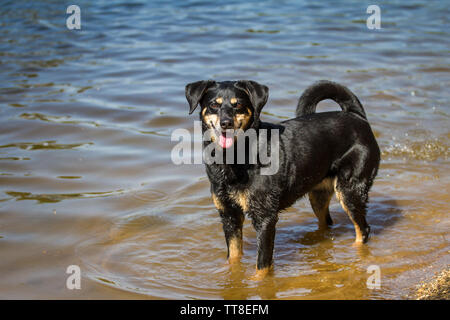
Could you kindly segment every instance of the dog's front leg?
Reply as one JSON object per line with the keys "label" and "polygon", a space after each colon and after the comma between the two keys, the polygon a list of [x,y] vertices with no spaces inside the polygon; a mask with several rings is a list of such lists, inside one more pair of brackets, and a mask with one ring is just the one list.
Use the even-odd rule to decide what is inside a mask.
{"label": "dog's front leg", "polygon": [[256,272],[252,278],[254,280],[260,280],[264,278],[269,272],[273,262],[273,256],[274,244],[276,229],[276,225],[278,218],[276,214],[270,215],[272,216],[262,218],[257,215],[253,216],[252,223],[257,233],[257,243],[258,247],[257,256]]}
{"label": "dog's front leg", "polygon": [[229,204],[227,201],[223,202],[215,192],[212,192],[212,198],[215,205],[220,215],[222,221],[225,238],[227,246],[227,258],[230,263],[238,262],[239,261],[243,251],[242,238],[242,230],[244,219],[244,213],[240,209],[235,206]]}
{"label": "dog's front leg", "polygon": [[222,209],[224,210],[219,210],[223,226],[224,233],[227,246],[227,256],[229,263],[234,263],[239,261],[242,255],[243,250],[242,239],[242,230],[244,219],[244,215],[241,211],[227,208]]}

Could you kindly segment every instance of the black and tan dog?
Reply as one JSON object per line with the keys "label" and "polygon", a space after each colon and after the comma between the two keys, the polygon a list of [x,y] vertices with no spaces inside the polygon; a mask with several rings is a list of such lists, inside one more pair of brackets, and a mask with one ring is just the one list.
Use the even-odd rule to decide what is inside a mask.
{"label": "black and tan dog", "polygon": [[[333,223],[328,208],[333,192],[354,224],[356,235],[355,244],[367,242],[370,230],[365,218],[368,194],[378,170],[380,158],[380,151],[360,101],[348,88],[330,81],[320,81],[307,88],[299,100],[295,118],[275,124],[260,121],[260,113],[268,98],[268,88],[253,81],[232,81],[218,82],[207,80],[188,84],[185,91],[190,107],[190,114],[196,109],[197,105],[201,105],[200,115],[203,131],[211,129],[214,133],[210,141],[204,142],[204,147],[211,143],[217,144],[226,151],[236,141],[236,137],[225,134],[232,129],[248,130],[252,127],[257,133],[264,129],[279,129],[279,169],[274,175],[260,175],[262,164],[207,164],[206,171],[210,181],[213,201],[220,214],[228,250],[228,258],[230,262],[238,261],[242,253],[242,228],[245,214],[250,217],[257,234],[258,251],[255,279],[264,277],[272,266],[275,230],[279,212],[290,206],[298,199],[307,193],[313,210],[319,221],[319,228],[326,228]],[[342,111],[315,113],[316,105],[324,99],[332,99],[340,105]]]}

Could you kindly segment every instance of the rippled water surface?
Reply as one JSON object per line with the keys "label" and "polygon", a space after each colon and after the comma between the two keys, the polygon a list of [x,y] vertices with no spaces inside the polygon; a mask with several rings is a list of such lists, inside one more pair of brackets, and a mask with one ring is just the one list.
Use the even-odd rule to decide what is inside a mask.
{"label": "rippled water surface", "polygon": [[[381,1],[381,30],[367,30],[367,2],[343,1],[328,7],[327,2],[289,1],[229,1],[220,4],[208,1],[75,1],[81,7],[82,29],[70,31],[65,27],[67,5],[59,1],[5,1],[0,10],[0,298],[142,298],[269,299],[385,299],[405,297],[416,284],[449,263],[449,225],[450,59],[448,2],[440,1]],[[230,268],[226,262],[226,249],[220,221],[210,198],[208,182],[203,165],[174,165],[170,159],[172,131],[178,128],[192,129],[197,116],[189,116],[183,88],[189,82],[208,78],[219,80],[252,79],[270,86],[270,97],[262,119],[275,122],[293,117],[297,98],[305,87],[318,79],[329,79],[348,85],[362,101],[382,151],[382,164],[371,194],[367,217],[373,231],[369,244],[358,250],[351,246],[354,236],[353,225],[334,199],[330,208],[335,224],[327,234],[318,232],[316,219],[305,198],[280,215],[276,236],[274,273],[262,282],[249,281],[256,258],[256,234],[247,220],[244,227],[244,255],[241,265]],[[82,273],[81,290],[66,290],[66,269],[68,265],[79,265]],[[366,285],[369,265],[381,266],[381,290],[369,290]],[[321,102],[319,110],[339,109],[330,101]]]}

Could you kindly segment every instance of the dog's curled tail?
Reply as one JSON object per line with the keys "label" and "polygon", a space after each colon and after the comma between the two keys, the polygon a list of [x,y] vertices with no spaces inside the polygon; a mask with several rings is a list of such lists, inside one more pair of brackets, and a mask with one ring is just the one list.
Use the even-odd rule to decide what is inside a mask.
{"label": "dog's curled tail", "polygon": [[352,112],[366,119],[366,114],[359,100],[347,87],[331,81],[325,80],[321,80],[316,82],[305,90],[299,99],[296,111],[296,117],[303,116],[315,113],[317,104],[322,100],[331,99],[338,103],[344,112]]}

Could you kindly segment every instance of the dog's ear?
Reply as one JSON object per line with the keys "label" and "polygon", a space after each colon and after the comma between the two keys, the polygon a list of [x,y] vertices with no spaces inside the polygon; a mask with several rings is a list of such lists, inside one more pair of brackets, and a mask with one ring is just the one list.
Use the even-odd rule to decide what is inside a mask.
{"label": "dog's ear", "polygon": [[201,80],[203,81],[198,81],[193,83],[189,83],[185,88],[185,92],[186,98],[190,106],[189,114],[192,114],[193,112],[196,108],[202,97],[208,88],[215,84],[215,81],[211,80]]}
{"label": "dog's ear", "polygon": [[260,113],[262,109],[266,103],[268,99],[269,93],[269,88],[254,81],[246,80],[240,80],[235,83],[235,87],[242,90],[246,92],[254,109],[254,120],[256,121],[259,119]]}

